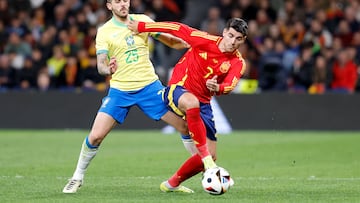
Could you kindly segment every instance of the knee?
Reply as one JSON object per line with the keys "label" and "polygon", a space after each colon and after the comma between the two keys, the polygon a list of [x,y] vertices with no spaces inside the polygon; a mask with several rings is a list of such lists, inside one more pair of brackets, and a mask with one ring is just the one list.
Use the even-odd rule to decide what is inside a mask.
{"label": "knee", "polygon": [[95,146],[99,146],[102,142],[105,137],[105,135],[100,134],[102,133],[91,132],[88,137],[88,140],[91,145]]}
{"label": "knee", "polygon": [[200,106],[199,100],[198,100],[196,96],[190,93],[187,93],[185,94],[181,97],[179,101],[179,105],[181,108],[182,109],[186,111],[189,109],[195,108],[199,108]]}

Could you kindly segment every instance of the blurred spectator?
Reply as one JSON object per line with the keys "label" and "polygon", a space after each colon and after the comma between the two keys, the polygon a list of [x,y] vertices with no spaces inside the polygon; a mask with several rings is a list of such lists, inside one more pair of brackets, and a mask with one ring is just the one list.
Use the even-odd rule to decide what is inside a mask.
{"label": "blurred spectator", "polygon": [[58,78],[58,82],[57,85],[62,88],[70,90],[74,88],[79,86],[79,73],[78,75],[79,70],[79,66],[77,58],[74,56],[68,56],[67,59],[66,63],[61,71],[61,72]]}
{"label": "blurred spectator", "polygon": [[292,66],[293,66],[295,60],[300,53],[300,45],[297,39],[297,36],[293,36],[293,37],[289,43],[289,45],[285,50],[283,55],[283,59],[282,63],[287,74],[288,75],[290,74]]}
{"label": "blurred spectator", "polygon": [[167,7],[165,6],[164,1],[166,0],[152,0],[151,9],[155,17],[154,21],[178,21],[180,16],[172,11]]}
{"label": "blurred spectator", "polygon": [[360,5],[359,1],[353,1],[355,0],[351,1],[350,0],[350,5],[347,6],[344,11],[344,19],[349,25],[351,32],[355,32],[360,31],[360,19],[357,19],[357,17],[360,17]]}
{"label": "blurred spectator", "polygon": [[332,35],[317,19],[313,19],[311,22],[310,29],[305,34],[304,38],[304,42],[306,43],[310,42],[314,44],[314,52],[316,52],[320,51],[321,48],[328,47],[332,46]]}
{"label": "blurred spectator", "polygon": [[90,27],[90,23],[87,21],[86,14],[83,12],[78,12],[76,15],[76,23],[73,24],[77,27],[79,33],[81,33],[83,35],[88,32],[88,28]]}
{"label": "blurred spectator", "polygon": [[213,6],[208,10],[208,14],[206,19],[202,21],[200,29],[214,35],[222,35],[222,31],[224,28],[226,23],[224,19],[222,19],[220,13],[220,9],[217,7]]}
{"label": "blurred spectator", "polygon": [[54,14],[54,24],[57,30],[61,30],[66,29],[68,28],[70,24],[69,20],[70,20],[67,15],[68,9],[65,5],[61,4],[57,4],[59,5],[56,5],[54,11],[53,16]]}
{"label": "blurred spectator", "polygon": [[146,8],[144,2],[141,0],[132,0],[130,6],[130,11],[131,13],[140,14],[144,13],[146,10]]}
{"label": "blurred spectator", "polygon": [[256,19],[257,18],[258,8],[255,4],[255,1],[249,0],[236,0],[239,6],[242,11],[242,18],[247,21]]}
{"label": "blurred spectator", "polygon": [[38,74],[39,71],[45,67],[46,67],[46,60],[43,56],[43,53],[38,48],[34,48],[36,49],[33,49],[31,57],[33,65],[34,68],[37,74]]}
{"label": "blurred spectator", "polygon": [[276,10],[273,9],[270,3],[270,0],[258,0],[259,4],[258,2],[258,7],[260,10],[264,10],[272,23],[274,23],[275,22],[277,18],[277,14]]}
{"label": "blurred spectator", "polygon": [[6,27],[6,30],[7,34],[16,33],[20,38],[24,36],[25,34],[25,33],[29,32],[26,25],[22,22],[20,18],[19,19],[20,14],[17,14],[19,15],[11,19],[11,21],[10,25]]}
{"label": "blurred spectator", "polygon": [[86,89],[87,90],[93,90],[102,91],[106,90],[106,77],[102,76],[103,75],[98,74],[96,62],[96,58],[95,57],[91,57],[89,60],[89,65],[82,70],[82,80],[81,78],[82,83],[82,87]]}
{"label": "blurred spectator", "polygon": [[321,94],[325,93],[326,89],[327,77],[327,66],[326,59],[324,56],[320,55],[318,55],[315,60],[314,70],[312,74],[312,83],[308,90],[310,94]]}
{"label": "blurred spectator", "polygon": [[312,43],[307,43],[302,46],[300,56],[297,57],[294,62],[291,73],[290,72],[289,85],[288,83],[290,92],[303,93],[307,92],[308,89],[313,82],[312,81],[312,76],[314,64],[313,52],[312,50],[313,46]]}
{"label": "blurred spectator", "polygon": [[333,78],[331,85],[332,92],[341,93],[350,93],[354,92],[356,85],[356,84],[358,77],[356,64],[354,63],[354,59],[350,49],[348,48],[347,48],[337,53],[336,61],[334,63],[332,68]]}
{"label": "blurred spectator", "polygon": [[46,61],[47,65],[48,73],[51,79],[51,82],[52,86],[57,87],[59,87],[64,84],[63,83],[62,78],[60,78],[60,74],[61,74],[64,68],[66,63],[67,63],[67,59],[64,54],[63,50],[60,46],[56,45],[58,46],[54,46],[53,51],[53,55]]}
{"label": "blurred spectator", "polygon": [[5,27],[3,21],[0,20],[0,53],[3,53],[4,52],[4,48],[7,40],[8,38],[8,36],[6,32],[5,31]]}
{"label": "blurred spectator", "polygon": [[269,31],[269,27],[270,29],[271,24],[270,20],[265,10],[261,9],[257,11],[255,19],[257,24],[258,24],[258,28],[257,33],[258,31],[260,35],[265,36]]}
{"label": "blurred spectator", "polygon": [[331,88],[331,83],[333,78],[332,71],[332,67],[336,59],[335,58],[335,52],[333,48],[331,47],[323,49],[322,50],[320,54],[321,55],[325,58],[327,70],[326,71],[326,90],[330,90]]}
{"label": "blurred spectator", "polygon": [[285,71],[282,63],[283,59],[284,45],[282,41],[278,40],[274,41],[271,37],[266,37],[264,40],[264,46],[261,57],[260,56],[258,70],[259,68],[259,86],[262,91],[279,91],[287,89],[286,80],[286,75],[287,75]]}
{"label": "blurred spectator", "polygon": [[70,50],[70,55],[75,55],[77,51],[83,47],[84,35],[85,34],[79,31],[79,27],[76,25],[72,25],[68,28],[67,32],[69,35],[69,40],[71,51]]}
{"label": "blurred spectator", "polygon": [[284,6],[279,9],[278,13],[278,17],[287,22],[284,24],[291,24],[295,22],[296,21],[301,20],[305,17],[303,17],[303,12],[302,12],[300,7],[297,7],[296,2],[296,0],[284,0]]}
{"label": "blurred spectator", "polygon": [[46,24],[49,25],[54,25],[55,21],[55,17],[54,12],[56,6],[61,3],[62,0],[47,0],[43,2],[42,7],[43,8],[44,8],[46,19]]}
{"label": "blurred spectator", "polygon": [[233,0],[218,0],[216,5],[220,10],[220,12],[221,18],[226,20],[229,19],[232,15],[233,9],[236,9],[240,11],[241,13],[241,9],[237,5],[233,3]]}
{"label": "blurred spectator", "polygon": [[18,70],[17,69],[16,77],[16,81],[18,88],[20,88],[22,90],[26,90],[33,89],[36,87],[37,73],[36,69],[34,66],[33,61],[30,56],[28,57],[26,57],[24,62],[24,66],[22,69]]}
{"label": "blurred spectator", "polygon": [[[343,18],[343,12],[341,6],[337,0],[330,0],[329,3],[329,5],[326,11],[327,15],[327,19],[330,23],[329,29],[334,29],[341,18]],[[335,30],[330,30],[333,31]]]}
{"label": "blurred spectator", "polygon": [[51,57],[52,53],[52,48],[55,44],[54,40],[55,36],[55,35],[52,30],[54,27],[49,26],[42,34],[40,40],[37,45],[36,47],[40,50],[43,56],[43,58],[47,59]]}
{"label": "blurred spectator", "polygon": [[341,41],[342,46],[350,46],[352,42],[353,36],[353,32],[352,32],[350,27],[348,21],[344,20],[341,20],[338,25],[337,30],[336,28],[334,37],[338,37]]}
{"label": "blurred spectator", "polygon": [[329,19],[327,15],[326,10],[318,9],[320,10],[317,10],[315,18],[328,30],[330,31],[328,32],[334,33],[336,31],[337,23],[338,20]]}
{"label": "blurred spectator", "polygon": [[6,90],[15,86],[15,70],[11,65],[11,63],[9,55],[5,54],[1,55],[0,56],[0,90]]}
{"label": "blurred spectator", "polygon": [[359,31],[355,33],[354,34],[352,44],[352,45],[355,49],[356,50],[355,59],[355,63],[358,65],[360,65],[360,31]]}
{"label": "blurred spectator", "polygon": [[5,46],[4,51],[4,53],[14,53],[23,57],[28,56],[30,56],[32,51],[30,44],[22,40],[22,39],[18,33],[16,32],[11,32],[9,36],[9,40]]}
{"label": "blurred spectator", "polygon": [[299,7],[303,8],[302,11],[304,18],[301,18],[302,22],[304,23],[305,27],[307,27],[311,26],[312,23],[314,18],[315,18],[317,8],[319,10],[322,3],[322,1],[316,0],[304,0],[299,2],[301,6]]}
{"label": "blurred spectator", "polygon": [[8,0],[0,0],[0,11],[1,15],[0,16],[0,20],[4,25],[5,26],[9,25],[11,20],[11,11],[9,7]]}
{"label": "blurred spectator", "polygon": [[49,91],[47,90],[51,89],[51,79],[48,73],[47,69],[42,69],[39,73],[37,77],[37,86],[38,90],[43,92],[45,91]]}
{"label": "blurred spectator", "polygon": [[36,43],[37,43],[40,41],[42,33],[44,32],[46,24],[45,19],[46,18],[44,9],[40,7],[34,10],[33,11],[30,23],[29,23],[28,27],[32,35],[32,36]]}
{"label": "blurred spectator", "polygon": [[[82,11],[83,15],[85,15],[86,20],[89,25],[94,26],[96,26],[97,22],[97,17],[95,12],[93,11],[96,10],[97,10],[98,5],[94,5],[90,4],[93,2],[88,2],[86,5],[85,3]],[[95,8],[97,9],[93,9],[93,5]]]}

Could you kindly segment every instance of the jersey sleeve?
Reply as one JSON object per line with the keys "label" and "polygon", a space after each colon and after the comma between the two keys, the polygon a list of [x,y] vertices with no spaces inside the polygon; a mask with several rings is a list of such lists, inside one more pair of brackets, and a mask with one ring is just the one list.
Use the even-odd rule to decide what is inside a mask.
{"label": "jersey sleeve", "polygon": [[108,35],[104,34],[104,30],[100,29],[102,28],[100,27],[97,32],[96,39],[95,38],[96,43],[95,48],[96,46],[96,54],[98,54],[96,55],[105,53],[107,54],[109,49],[108,44],[106,38],[106,36]]}
{"label": "jersey sleeve", "polygon": [[141,32],[162,32],[171,34],[182,39],[192,46],[198,46],[202,44],[208,44],[210,40],[211,41],[217,41],[221,38],[218,36],[211,35],[207,33],[193,28],[181,23],[175,22],[139,22],[138,27],[138,31]]}
{"label": "jersey sleeve", "polygon": [[[148,16],[143,14],[139,14],[137,15],[133,15],[132,14],[131,19],[134,19],[142,22],[149,23],[154,23],[155,21]],[[156,32],[150,32],[150,36],[151,36],[156,39],[158,38],[158,36],[162,33],[158,32],[154,31]]]}
{"label": "jersey sleeve", "polygon": [[220,87],[218,92],[216,92],[217,95],[228,94],[236,87],[240,79],[244,73],[246,69],[246,64],[244,60],[245,59],[241,59],[231,66],[234,66],[230,68],[230,70],[224,79],[222,83],[220,83]]}

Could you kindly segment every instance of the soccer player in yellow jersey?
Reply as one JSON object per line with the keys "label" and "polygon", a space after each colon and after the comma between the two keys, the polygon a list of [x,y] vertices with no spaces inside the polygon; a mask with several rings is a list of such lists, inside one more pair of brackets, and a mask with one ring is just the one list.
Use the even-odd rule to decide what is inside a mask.
{"label": "soccer player in yellow jersey", "polygon": [[[83,183],[84,175],[87,168],[91,161],[95,156],[101,143],[106,136],[117,123],[123,123],[128,113],[129,109],[133,106],[137,106],[149,117],[155,120],[162,120],[173,126],[180,132],[184,134],[188,134],[187,126],[184,120],[168,110],[161,97],[161,93],[164,88],[155,73],[154,68],[149,58],[148,36],[150,35],[167,45],[173,48],[186,48],[189,46],[184,41],[171,35],[163,33],[146,33],[135,35],[127,28],[127,24],[132,20],[151,22],[153,21],[145,15],[139,14],[129,14],[130,0],[107,0],[106,5],[113,15],[111,19],[98,29],[96,40],[97,64],[98,72],[103,75],[111,75],[110,88],[107,96],[103,99],[102,104],[97,114],[90,132],[83,142],[76,168],[72,177],[63,189],[63,193],[76,193]],[[179,186],[171,190],[190,193],[194,191],[182,186]],[[212,160],[209,152],[207,150],[205,160],[211,160],[210,164],[215,164]]]}

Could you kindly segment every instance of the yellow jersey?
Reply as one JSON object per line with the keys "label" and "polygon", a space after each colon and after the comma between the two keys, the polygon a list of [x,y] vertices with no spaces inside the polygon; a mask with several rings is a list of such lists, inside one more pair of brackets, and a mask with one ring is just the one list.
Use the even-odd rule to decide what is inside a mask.
{"label": "yellow jersey", "polygon": [[[96,54],[106,53],[110,59],[110,57],[116,57],[117,65],[118,66],[110,81],[110,87],[125,91],[136,91],[159,79],[155,72],[152,62],[150,60],[148,39],[150,34],[151,35],[156,38],[158,34],[156,33],[142,33],[134,35],[127,27],[124,23],[118,21],[113,17],[105,23],[105,24],[98,28],[96,39]],[[130,19],[147,22],[152,22],[154,21],[144,14],[130,14]]]}

